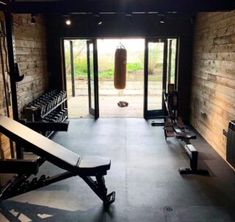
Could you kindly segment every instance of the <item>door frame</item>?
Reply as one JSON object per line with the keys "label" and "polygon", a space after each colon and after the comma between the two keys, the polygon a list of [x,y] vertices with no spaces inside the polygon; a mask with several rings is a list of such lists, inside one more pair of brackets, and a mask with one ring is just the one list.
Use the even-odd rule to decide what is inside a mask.
{"label": "door frame", "polygon": [[[146,119],[161,118],[164,116],[164,106],[163,93],[166,89],[167,69],[167,38],[155,37],[157,38],[145,38],[145,43],[144,62],[144,111],[143,111],[145,120]],[[151,42],[162,42],[164,43],[163,62],[162,81],[162,108],[158,110],[148,110],[148,68],[149,54],[148,43]]]}
{"label": "door frame", "polygon": [[[179,37],[161,37],[159,36],[155,37],[148,38],[138,37],[145,39],[144,60],[144,83],[143,81],[144,86],[143,103],[144,103],[143,110],[143,117],[146,119],[161,118],[164,116],[163,99],[162,100],[162,110],[150,111],[147,110],[148,100],[148,42],[157,42],[160,40],[165,42],[164,49],[163,72],[162,91],[166,90],[167,84],[167,57],[168,39],[176,39],[176,47],[175,70],[175,87],[177,90],[178,80],[178,73],[179,41]],[[75,37],[70,38],[66,37],[68,38],[62,38],[61,44],[62,52],[62,60],[65,65],[64,50],[64,40],[81,40],[81,39],[93,42],[94,44],[94,70],[95,76],[94,74],[95,104],[96,108],[95,110],[91,112],[95,119],[99,119],[99,90],[98,65],[98,61],[97,42],[98,38],[73,38]],[[63,66],[63,68],[64,74],[62,78],[63,84],[63,89],[67,90],[66,89],[66,80],[65,69],[64,65]],[[110,37],[106,37],[107,39]]]}
{"label": "door frame", "polygon": [[[66,76],[65,57],[65,46],[64,42],[65,40],[69,41],[74,40],[84,40],[94,44],[93,49],[93,56],[94,62],[93,60],[94,68],[94,92],[95,96],[94,103],[95,107],[94,111],[90,110],[90,104],[91,104],[89,92],[90,92],[89,85],[89,83],[88,85],[88,108],[89,114],[90,114],[96,119],[100,118],[99,117],[99,91],[98,86],[99,88],[98,79],[98,62],[97,43],[97,39],[95,38],[83,38],[77,37],[79,38],[71,37],[62,37],[64,38],[60,38],[61,55],[62,73],[62,89],[66,91],[67,91],[66,80],[67,82]],[[66,101],[66,108],[68,108],[68,101]],[[89,61],[87,59],[87,67]],[[87,71],[87,76],[88,74],[88,69]],[[88,83],[90,79],[88,80],[87,78]],[[87,49],[87,53],[88,55],[88,51]]]}
{"label": "door frame", "polygon": [[[96,119],[100,118],[99,117],[99,96],[98,69],[98,63],[97,44],[97,39],[90,39],[88,40],[87,41],[87,66],[88,84],[88,93],[89,109],[89,113]],[[93,64],[94,82],[94,86],[93,84],[94,90],[94,108],[92,107],[91,94],[91,83],[90,56],[90,45],[93,45]]]}

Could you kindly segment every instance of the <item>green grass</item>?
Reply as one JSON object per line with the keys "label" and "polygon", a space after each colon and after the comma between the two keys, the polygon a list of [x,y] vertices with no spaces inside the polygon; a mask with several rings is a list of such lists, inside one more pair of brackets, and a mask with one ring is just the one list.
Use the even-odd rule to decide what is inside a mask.
{"label": "green grass", "polygon": [[127,63],[127,72],[133,73],[132,72],[142,71],[143,69],[143,63]]}
{"label": "green grass", "polygon": [[[87,65],[85,59],[84,61],[80,60],[80,61],[75,62],[74,66],[75,72],[75,78],[86,78],[87,76]],[[102,78],[106,79],[113,78],[114,72],[114,68],[112,67],[107,67],[107,66],[103,68],[101,67],[99,67],[99,77]],[[143,69],[143,65],[140,63],[128,63],[127,66],[127,71],[128,73],[141,72]],[[67,73],[70,74],[70,70],[68,69],[67,68]]]}
{"label": "green grass", "polygon": [[113,78],[114,72],[114,70],[113,69],[109,69],[107,70],[99,71],[99,78],[108,79]]}
{"label": "green grass", "polygon": [[[111,61],[109,57],[104,57],[99,60],[99,78],[104,79],[113,79],[114,71],[114,65],[112,59]],[[78,55],[74,60],[74,68],[75,78],[87,78],[87,65],[86,56],[82,54],[79,58]],[[144,67],[144,63],[143,58],[142,59],[135,61],[137,62],[127,63],[127,75],[130,74],[135,74],[143,72]],[[156,63],[156,61],[151,61],[150,59],[149,63],[149,67],[150,79],[156,79],[161,78],[161,75],[151,75],[151,73],[160,73],[162,69],[162,64],[160,63]],[[70,68],[70,59],[69,52],[66,52],[65,56],[66,66],[66,72],[69,77],[71,73]]]}

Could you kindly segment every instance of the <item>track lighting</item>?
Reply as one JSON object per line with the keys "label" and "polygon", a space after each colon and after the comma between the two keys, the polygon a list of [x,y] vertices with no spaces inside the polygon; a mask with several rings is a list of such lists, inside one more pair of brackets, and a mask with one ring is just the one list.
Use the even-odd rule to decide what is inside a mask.
{"label": "track lighting", "polygon": [[94,15],[93,13],[94,22],[97,24],[95,25],[101,26],[103,24],[103,20],[100,15],[99,13],[95,13]]}
{"label": "track lighting", "polygon": [[165,24],[165,18],[163,17],[161,17],[159,22],[161,23],[159,24]]}

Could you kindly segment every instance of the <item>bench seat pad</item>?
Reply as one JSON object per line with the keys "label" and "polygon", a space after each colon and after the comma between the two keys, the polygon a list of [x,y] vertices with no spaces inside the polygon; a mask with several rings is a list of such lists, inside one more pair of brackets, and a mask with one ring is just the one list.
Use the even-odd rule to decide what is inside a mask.
{"label": "bench seat pad", "polygon": [[78,163],[79,171],[87,175],[94,176],[98,174],[106,174],[106,170],[107,171],[110,169],[111,165],[111,160],[108,158],[97,156],[92,156],[86,157],[87,156],[80,158],[80,162]]}

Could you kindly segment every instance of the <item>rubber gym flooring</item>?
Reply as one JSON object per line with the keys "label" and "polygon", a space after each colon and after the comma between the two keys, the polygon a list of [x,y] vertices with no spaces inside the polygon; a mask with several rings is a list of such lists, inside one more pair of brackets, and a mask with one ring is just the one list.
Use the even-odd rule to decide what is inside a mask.
{"label": "rubber gym flooring", "polygon": [[[89,119],[72,119],[70,123],[68,132],[60,132],[55,135],[53,140],[63,145],[74,152],[79,153],[81,157],[89,155],[96,156],[109,156],[112,160],[112,165],[106,177],[106,184],[109,191],[116,190],[116,200],[108,210],[104,209],[102,203],[88,186],[78,177],[71,178],[2,202],[0,206],[0,221],[64,221],[101,222],[99,221],[138,222],[220,222],[235,221],[235,173],[200,136],[192,142],[199,151],[200,167],[209,170],[211,176],[187,175],[183,176],[178,173],[178,167],[188,167],[189,162],[180,142],[171,137],[165,142],[162,126],[154,127],[143,119],[131,118],[102,118],[96,121]],[[46,162],[41,168],[41,174],[52,174],[62,171]]]}

